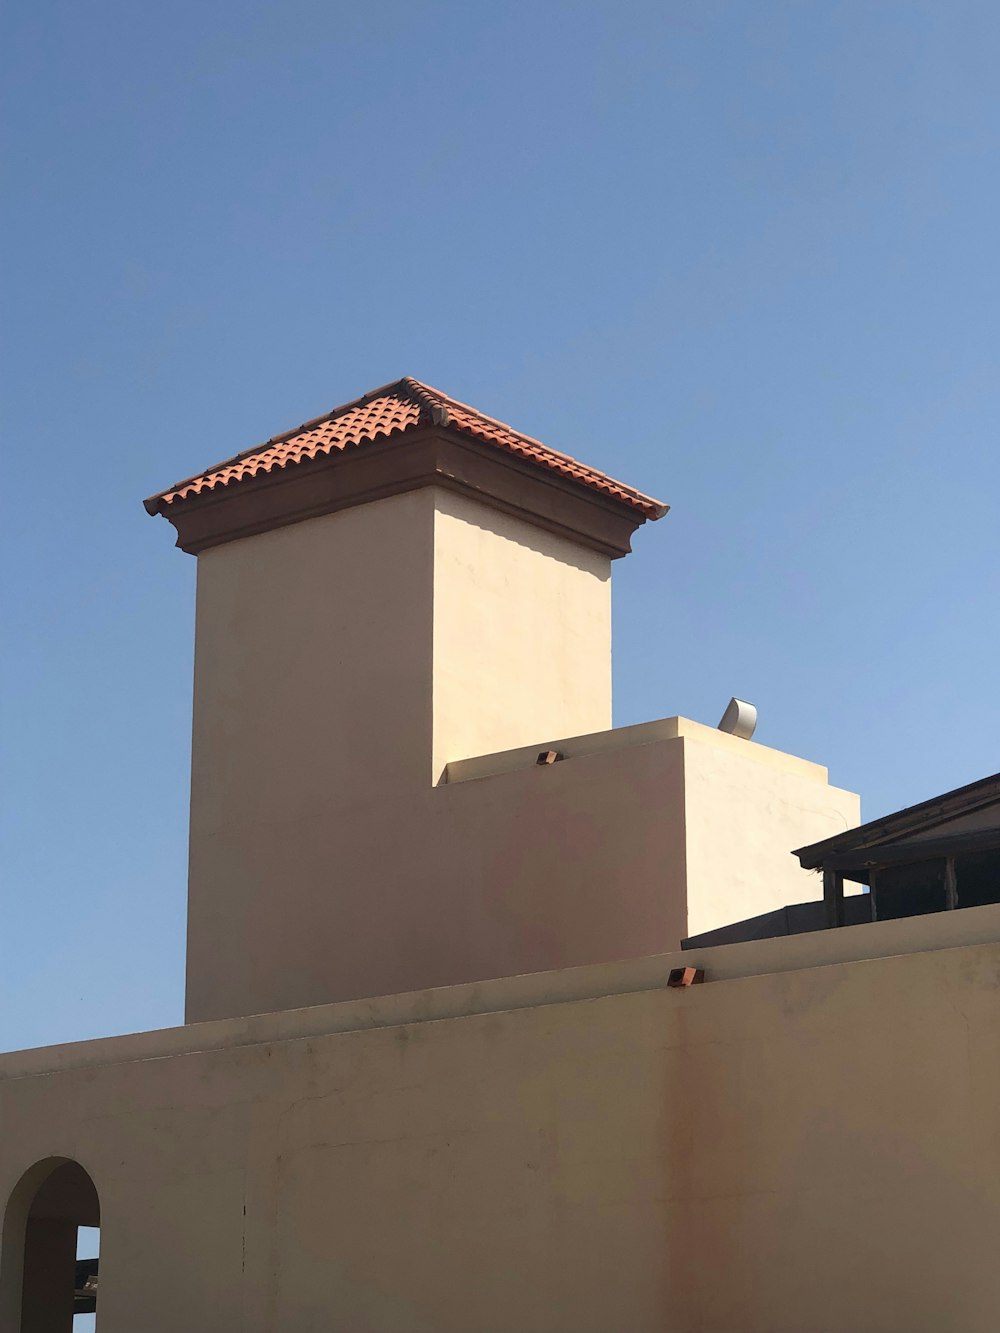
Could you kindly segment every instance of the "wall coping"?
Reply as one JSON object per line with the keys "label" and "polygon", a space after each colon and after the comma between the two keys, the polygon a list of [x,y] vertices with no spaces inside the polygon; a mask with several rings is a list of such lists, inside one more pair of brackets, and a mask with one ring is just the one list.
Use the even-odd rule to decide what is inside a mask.
{"label": "wall coping", "polygon": [[[670,971],[678,967],[703,967],[706,983],[728,983],[751,977],[847,964],[870,963],[902,955],[1000,943],[1000,903],[986,906],[766,940],[713,946],[682,952],[469,983],[411,993],[346,1001],[310,1008],[222,1020],[0,1054],[0,1080],[44,1076],[69,1070],[157,1059],[372,1029],[439,1021],[665,989]],[[675,991],[679,1003],[697,1003],[699,989]]]}

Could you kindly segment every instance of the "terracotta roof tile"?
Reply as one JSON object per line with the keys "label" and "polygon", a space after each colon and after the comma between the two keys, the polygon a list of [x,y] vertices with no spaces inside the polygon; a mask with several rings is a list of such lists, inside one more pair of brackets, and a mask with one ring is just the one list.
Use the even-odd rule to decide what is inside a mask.
{"label": "terracotta roof tile", "polygon": [[362,447],[421,426],[435,426],[459,432],[588,486],[642,513],[645,518],[657,519],[666,512],[667,506],[547,446],[408,376],[238,455],[176,485],[144,502],[149,513],[163,513],[169,506],[250,478],[338,451]]}

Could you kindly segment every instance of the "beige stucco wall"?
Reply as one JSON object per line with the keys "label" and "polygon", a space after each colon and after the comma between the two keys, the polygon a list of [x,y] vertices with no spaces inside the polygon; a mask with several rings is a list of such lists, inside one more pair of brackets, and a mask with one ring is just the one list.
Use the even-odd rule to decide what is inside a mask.
{"label": "beige stucco wall", "polygon": [[[608,560],[469,499],[428,488],[208,549],[199,557],[189,885],[187,1018],[199,1021],[648,954],[675,948],[683,935],[817,894],[816,880],[800,870],[789,851],[857,821],[855,799],[828,786],[824,769],[687,722],[610,732],[610,589]],[[453,780],[470,755],[500,747],[516,757],[482,776]],[[538,747],[564,750],[568,759],[543,770],[534,765]],[[572,737],[596,731],[604,739],[583,751]]]}
{"label": "beige stucco wall", "polygon": [[438,782],[448,762],[532,743],[548,734],[571,735],[611,727],[611,559],[455,492],[435,491],[434,629],[433,698],[434,732],[433,780]]}
{"label": "beige stucco wall", "polygon": [[425,780],[431,731],[431,604],[433,585],[433,496],[424,489],[208,549],[198,557],[192,777],[192,835],[212,837],[236,826],[296,820],[306,826],[355,793],[382,796]]}
{"label": "beige stucco wall", "polygon": [[860,823],[860,800],[857,794],[829,785],[825,768],[685,720],[682,727],[688,920],[688,934],[695,934],[786,905],[811,900],[823,895],[820,877],[803,870],[790,850],[842,832]]}
{"label": "beige stucco wall", "polygon": [[[526,766],[477,779],[415,790],[406,800],[367,804],[361,796],[317,837],[305,838],[299,820],[242,827],[239,840],[206,840],[202,848],[203,891],[192,907],[189,941],[188,1021],[286,1008],[648,954],[675,948],[697,919],[705,928],[819,894],[818,879],[799,868],[789,849],[822,836],[854,798],[827,785],[819,769],[806,781],[794,760],[786,771],[742,741],[752,758],[736,754],[731,763],[750,765],[746,787],[717,793],[718,824],[753,822],[755,842],[726,836],[686,817],[687,783],[715,770],[716,743],[698,736],[709,729],[674,719],[673,738],[580,754],[548,767]],[[761,786],[769,793],[766,803],[753,804]],[[691,854],[701,858],[697,875],[688,867]],[[727,897],[727,885],[738,876],[741,887]]]}
{"label": "beige stucco wall", "polygon": [[[822,887],[817,874],[803,870],[790,850],[858,825],[861,799],[854,793],[831,785],[826,767],[755,742],[747,742],[686,718],[674,717],[576,737],[545,737],[542,747],[556,750],[570,760],[630,752],[637,780],[643,748],[672,742],[672,766],[679,779],[672,787],[646,790],[630,782],[632,797],[642,805],[648,831],[665,824],[676,852],[671,866],[683,887],[685,913],[682,934],[694,934],[789,904],[818,898]],[[526,770],[533,765],[540,745],[536,745],[451,763],[446,771],[449,783],[462,783]],[[850,885],[847,892],[860,892],[860,885]]]}
{"label": "beige stucco wall", "polygon": [[[449,992],[0,1057],[0,1208],[26,1168],[51,1153],[77,1158],[95,1179],[102,1203],[101,1333],[173,1333],[177,1329],[369,1333],[621,1333],[994,1333],[1000,1294],[994,1242],[1000,1222],[998,944],[913,953],[898,952],[934,929],[930,918],[702,952],[707,984],[679,993],[661,985],[671,958],[591,968],[573,993],[574,973],[499,982],[459,992],[448,1018]],[[997,908],[950,914],[943,926],[998,937]],[[0,1315],[12,1321],[8,1251],[0,1259]],[[868,962],[834,961],[869,946],[891,954]],[[779,956],[798,961],[796,971],[763,971]]]}
{"label": "beige stucco wall", "polygon": [[[431,791],[447,756],[524,742],[546,718],[572,731],[610,723],[610,561],[478,503],[430,487],[209,549],[199,557],[189,880],[188,1014],[194,1018],[263,1010],[468,976],[460,963],[421,969],[429,951],[461,954],[467,914],[457,880],[476,882],[476,870],[437,845],[450,832]],[[468,966],[477,967],[483,944],[468,939]],[[437,875],[451,877],[442,896]]]}
{"label": "beige stucco wall", "polygon": [[[259,1008],[280,1007],[282,988],[303,964],[299,944],[311,926],[295,913],[311,895],[327,896],[336,886],[340,830],[357,825],[372,829],[386,803],[426,780],[432,721],[430,687],[433,502],[423,490],[210,549],[198,558],[188,917],[188,1012],[203,1013],[207,995],[240,995],[237,1007],[223,1003],[217,1012],[235,1012],[244,1002]],[[337,947],[348,947],[349,914],[340,920]]]}
{"label": "beige stucco wall", "polygon": [[617,752],[453,786],[422,785],[407,800],[368,804],[361,795],[311,830],[295,819],[244,827],[239,838],[205,840],[192,878],[188,965],[188,1021],[231,1016],[630,956],[675,946],[684,931],[683,829],[658,815],[659,807],[679,809],[681,774],[677,747],[652,746],[633,753]]}

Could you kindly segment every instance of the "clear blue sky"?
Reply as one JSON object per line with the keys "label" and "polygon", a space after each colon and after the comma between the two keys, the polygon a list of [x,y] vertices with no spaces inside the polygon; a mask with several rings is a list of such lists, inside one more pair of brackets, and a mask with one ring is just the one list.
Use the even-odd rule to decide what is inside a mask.
{"label": "clear blue sky", "polygon": [[412,373],[673,504],[668,519],[639,533],[633,556],[616,566],[616,723],[679,713],[714,724],[733,692],[759,704],[759,740],[828,763],[834,782],[862,791],[869,818],[1000,768],[997,654],[1000,374],[1000,9],[994,3],[710,3],[316,3],[300,0],[149,4],[36,2],[5,7],[2,36],[3,164],[3,901],[0,1048],[175,1024],[181,1017],[194,566],[139,501],[169,482],[401,374]]}

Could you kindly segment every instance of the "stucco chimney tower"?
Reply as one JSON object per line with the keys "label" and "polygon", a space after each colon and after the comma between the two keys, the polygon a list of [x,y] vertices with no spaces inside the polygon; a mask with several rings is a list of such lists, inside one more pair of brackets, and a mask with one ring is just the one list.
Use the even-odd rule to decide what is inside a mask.
{"label": "stucco chimney tower", "polygon": [[417,921],[430,913],[462,911],[459,884],[444,892],[436,845],[459,814],[434,803],[447,763],[556,736],[604,730],[611,725],[610,566],[641,522],[665,513],[665,507],[407,377],[153,496],[145,506],[174,523],[180,548],[198,556],[190,849],[187,1014],[190,1021],[321,1002],[462,979],[463,963],[446,976],[432,965]]}

